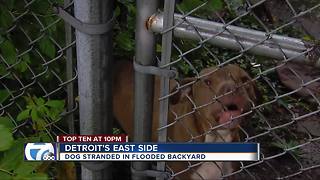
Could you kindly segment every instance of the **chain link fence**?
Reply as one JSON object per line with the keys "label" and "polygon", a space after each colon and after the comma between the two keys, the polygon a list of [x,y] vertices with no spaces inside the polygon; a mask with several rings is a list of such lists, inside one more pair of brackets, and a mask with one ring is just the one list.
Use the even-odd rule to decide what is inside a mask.
{"label": "chain link fence", "polygon": [[[164,170],[170,173],[171,178],[182,179],[186,178],[184,174],[190,173],[197,179],[204,179],[216,177],[209,172],[219,169],[218,173],[224,178],[247,179],[317,179],[320,175],[319,142],[319,120],[320,104],[319,97],[320,93],[319,48],[318,42],[320,29],[318,24],[320,1],[300,1],[290,0],[277,1],[271,0],[253,1],[241,1],[234,0],[214,1],[181,1],[177,2],[165,1],[163,12],[156,13],[149,18],[147,25],[150,30],[162,34],[162,51],[158,63],[159,68],[166,70],[171,69],[177,71],[178,75],[173,82],[175,88],[169,87],[169,77],[161,77],[160,104],[159,141],[212,142],[218,141],[227,142],[233,141],[222,134],[221,127],[231,127],[234,122],[241,120],[239,128],[240,142],[259,142],[261,149],[261,160],[257,162],[235,162],[236,166],[231,172],[223,169],[226,163],[214,162],[210,163],[206,162],[198,163],[189,162],[181,165],[159,162],[157,168],[160,172]],[[259,101],[255,101],[252,97],[237,102],[236,98],[240,96],[243,88],[247,88],[248,84],[256,84]],[[229,69],[231,64],[236,64],[247,72],[251,78],[240,81],[235,73],[236,69]],[[184,109],[171,104],[178,94],[182,99],[181,94],[185,96],[182,104]],[[205,121],[204,128],[200,130],[195,130],[190,121]],[[225,90],[218,89],[220,81],[227,82],[231,80],[233,85]],[[218,105],[221,109],[222,115],[217,116],[207,113],[218,113],[214,110]],[[250,108],[243,110],[242,101],[249,101]],[[226,122],[220,117],[231,113],[231,119]],[[220,136],[213,141],[207,139],[208,135]],[[241,108],[241,113],[235,113]],[[206,88],[208,92],[200,88]],[[207,96],[203,101],[203,96]]]}
{"label": "chain link fence", "polygon": [[[68,97],[69,94],[73,94],[72,84],[77,77],[77,73],[73,64],[74,59],[72,58],[73,48],[75,44],[72,32],[70,28],[64,27],[64,23],[53,11],[53,1],[29,1],[13,2],[1,2],[1,87],[1,112],[2,116],[8,116],[15,125],[14,132],[22,135],[22,132],[18,133],[19,129],[29,124],[30,126],[30,121],[21,121],[30,118],[33,120],[38,119],[39,128],[45,129],[53,133],[53,136],[62,133],[66,133],[68,129],[60,127],[59,122],[70,114],[76,111],[77,107],[73,97]],[[49,119],[42,119],[41,115],[49,115],[40,110],[36,112],[31,106],[51,105],[45,104],[51,100],[60,100],[62,110],[57,118]],[[22,115],[20,119],[16,115],[28,109],[32,112],[27,113],[29,115],[34,111],[34,116]],[[59,104],[53,104],[52,107]],[[68,98],[68,101],[63,101]],[[52,128],[56,129],[51,131]]]}
{"label": "chain link fence", "polygon": [[[79,133],[74,124],[75,120],[79,118],[77,114],[78,104],[76,100],[76,94],[74,83],[77,78],[77,73],[74,55],[75,49],[74,33],[70,26],[64,23],[56,14],[53,10],[53,7],[58,4],[72,10],[73,3],[61,1],[40,0],[30,1],[25,0],[19,1],[10,0],[8,1],[0,1],[0,110],[1,114],[0,125],[3,132],[10,130],[15,140],[8,137],[7,139],[8,144],[13,144],[8,151],[2,152],[1,169],[1,177],[5,179],[10,175],[22,178],[43,177],[41,173],[46,172],[49,168],[56,167],[53,162],[51,166],[45,167],[40,166],[41,163],[32,163],[23,161],[23,144],[29,142],[54,142],[57,135],[73,133],[71,134]],[[72,165],[69,169],[70,173],[65,174],[60,171],[54,176],[58,178],[65,177],[70,178],[74,175],[69,176],[73,171]]]}
{"label": "chain link fence", "polygon": [[[186,134],[184,142],[201,141],[206,135],[215,133],[218,129],[237,119],[242,119],[238,133],[242,142],[259,142],[261,147],[261,160],[257,162],[237,162],[237,167],[232,172],[222,173],[224,178],[249,179],[315,179],[320,176],[319,133],[320,92],[319,51],[319,1],[277,0],[240,0],[182,1],[176,2],[165,0],[163,12],[156,13],[149,20],[147,26],[152,31],[162,34],[162,50],[158,63],[160,68],[168,70],[173,69],[178,72],[174,91],[169,89],[169,77],[162,77],[160,104],[161,109],[160,116],[159,141],[174,141],[170,129],[179,128],[182,134]],[[73,29],[61,20],[52,9],[57,3],[72,15],[74,5],[72,1],[57,2],[52,0],[24,1],[0,1],[0,110],[1,116],[0,127],[8,127],[16,139],[26,139],[12,148],[16,148],[25,142],[36,141],[54,141],[57,134],[79,133],[77,125],[78,114],[77,89],[74,84],[77,78],[75,58],[75,41]],[[186,94],[186,101],[191,105],[191,109],[182,113],[168,108],[172,97],[189,87],[202,83],[211,84],[206,78],[222,70],[230,64],[237,64],[251,76],[245,84],[237,84],[237,90],[254,83],[261,95],[260,102],[252,102],[246,111],[217,126],[212,120],[207,120],[209,127],[196,134],[189,130],[185,119],[189,116],[198,115],[213,104],[220,104],[226,111],[237,107],[227,107],[220,101],[238,91],[233,89],[222,94],[210,97],[210,102],[199,104],[192,95]],[[192,171],[200,180],[203,176],[196,170],[205,163],[188,163],[178,170],[171,165],[159,161],[157,170],[170,172],[170,178],[177,178],[181,175]],[[1,165],[2,172],[15,172],[19,167]],[[200,70],[213,66],[218,68],[205,73]],[[208,167],[216,170],[220,163],[212,163]],[[37,169],[38,165],[34,164],[30,171]],[[167,114],[174,120],[168,123]],[[192,81],[184,82],[184,79],[191,77]],[[21,152],[17,152],[16,156],[21,156]]]}

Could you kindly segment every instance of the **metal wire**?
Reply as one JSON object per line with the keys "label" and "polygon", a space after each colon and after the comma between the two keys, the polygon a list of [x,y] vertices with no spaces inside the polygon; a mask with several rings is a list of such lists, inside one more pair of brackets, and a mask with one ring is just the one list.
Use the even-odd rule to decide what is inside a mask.
{"label": "metal wire", "polygon": [[[175,37],[172,41],[171,61],[167,63],[161,62],[159,68],[165,68],[174,67],[180,70],[180,79],[176,80],[177,87],[167,94],[160,96],[159,101],[167,100],[187,88],[198,84],[212,74],[217,73],[229,64],[237,64],[248,72],[252,78],[249,82],[238,85],[238,89],[252,83],[256,84],[262,96],[260,104],[248,99],[251,103],[251,108],[236,117],[232,117],[230,121],[217,125],[201,114],[201,110],[213,104],[219,103],[223,106],[222,99],[236,93],[236,89],[210,98],[206,104],[198,104],[192,96],[186,95],[186,103],[190,104],[190,110],[182,113],[169,108],[169,113],[173,115],[173,120],[164,125],[160,121],[159,133],[164,130],[169,131],[175,127],[179,127],[181,132],[188,135],[186,142],[200,141],[208,134],[216,133],[222,127],[243,116],[245,121],[240,128],[241,141],[248,142],[259,142],[261,146],[261,160],[257,162],[239,162],[239,168],[230,173],[223,174],[222,178],[233,177],[240,179],[286,179],[290,178],[297,179],[301,178],[314,179],[320,175],[319,170],[320,165],[319,154],[319,135],[315,129],[319,128],[319,116],[320,108],[319,97],[320,93],[319,86],[315,85],[320,79],[320,74],[315,66],[319,67],[319,55],[317,42],[304,40],[306,27],[301,29],[301,18],[313,16],[318,17],[320,5],[318,1],[281,1],[282,14],[275,12],[271,16],[283,16],[267,20],[263,17],[263,13],[269,13],[270,9],[264,10],[272,5],[275,1],[261,0],[263,1],[244,1],[242,10],[236,11],[236,15],[226,13],[226,9],[205,14],[206,8],[212,1],[201,3],[187,12],[180,8],[176,8],[175,12],[179,12],[172,17],[174,21],[173,26],[165,28],[163,24],[164,17],[168,17],[173,11],[165,8],[164,12],[157,13],[149,19],[148,25],[151,30],[164,36],[171,31]],[[201,116],[202,120],[209,124],[209,129],[195,135],[186,124],[189,116]],[[188,172],[197,173],[196,169],[204,163],[193,164],[189,162],[188,166],[183,170],[176,171],[167,164],[167,171],[171,174],[171,178],[179,178],[179,175]],[[290,75],[291,80],[298,82],[295,88],[285,86],[279,77],[282,69],[287,67],[287,71]],[[313,75],[306,65],[297,65],[301,68],[293,67],[296,62],[304,64],[313,64]],[[165,138],[169,141],[174,141],[170,135],[165,136],[166,132],[161,134],[160,140]],[[193,76],[192,80],[186,83],[179,81],[186,76]],[[204,73],[200,70],[212,66],[218,67],[208,72]],[[307,78],[300,72],[303,68],[312,75]],[[167,39],[163,39],[162,46],[168,47]],[[162,59],[166,59],[166,53],[162,51]],[[305,97],[299,95],[301,91],[305,91]],[[233,1],[225,0],[226,4]],[[316,88],[310,88],[314,84]]]}
{"label": "metal wire", "polygon": [[[63,27],[62,21],[51,11],[54,2],[50,1],[44,1],[40,4],[44,7],[35,8],[39,5],[39,1],[20,1],[18,6],[9,9],[5,4],[1,5],[4,10],[1,16],[6,16],[8,21],[8,26],[0,27],[1,31],[0,46],[7,47],[6,43],[12,43],[13,47],[16,52],[16,57],[11,57],[7,55],[4,49],[1,51],[0,58],[1,73],[0,78],[1,82],[0,89],[4,94],[8,94],[8,98],[3,99],[0,105],[1,116],[5,117],[9,117],[16,126],[12,132],[26,135],[21,129],[31,124],[28,119],[23,121],[17,122],[17,115],[26,108],[24,98],[29,97],[44,98],[46,101],[54,99],[61,100],[67,99],[67,94],[72,95],[72,99],[69,98],[64,110],[58,118],[46,122],[45,129],[53,135],[62,134],[66,134],[68,130],[60,125],[58,125],[60,121],[65,121],[67,116],[71,121],[78,107],[74,97],[72,85],[77,78],[77,72],[73,65],[66,68],[64,63],[73,61],[71,53],[74,48],[75,42],[73,38],[68,35],[68,42],[65,41],[64,36],[53,31],[59,28]],[[39,8],[47,8],[45,13]],[[66,71],[68,71],[68,75],[64,76]],[[15,59],[13,63],[11,58]],[[19,69],[23,66],[23,70]],[[74,130],[74,127],[69,128]]]}

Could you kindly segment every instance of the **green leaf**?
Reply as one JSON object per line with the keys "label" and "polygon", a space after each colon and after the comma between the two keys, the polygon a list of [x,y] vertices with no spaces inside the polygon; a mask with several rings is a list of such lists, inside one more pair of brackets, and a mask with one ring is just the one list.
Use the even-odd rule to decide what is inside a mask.
{"label": "green leaf", "polygon": [[114,12],[116,17],[118,17],[120,14],[120,10],[119,6],[117,6]]}
{"label": "green leaf", "polygon": [[46,112],[46,115],[52,120],[57,120],[59,118],[60,112],[59,110],[55,109],[51,109],[51,110]]}
{"label": "green leaf", "polygon": [[23,97],[27,103],[28,104],[27,108],[30,107],[34,106],[35,105],[33,99],[29,96],[23,96]]}
{"label": "green leaf", "polygon": [[8,9],[2,6],[0,6],[0,27],[6,30],[11,26],[12,26],[13,20],[12,16],[10,14]]}
{"label": "green leaf", "polygon": [[156,47],[156,52],[161,52],[162,50],[162,46],[159,44],[157,44]]}
{"label": "green leaf", "polygon": [[121,32],[116,36],[115,40],[117,45],[122,49],[128,51],[132,51],[134,49],[133,40],[130,35],[129,32]]}
{"label": "green leaf", "polygon": [[46,122],[42,119],[37,120],[39,121],[34,122],[33,127],[35,129],[41,131],[41,130],[45,130],[46,124]]}
{"label": "green leaf", "polygon": [[283,106],[287,108],[288,108],[288,107],[290,103],[288,103],[288,102],[281,99],[280,98],[277,102],[278,104]]}
{"label": "green leaf", "polygon": [[313,40],[311,36],[307,35],[305,35],[304,37],[303,35],[303,40],[309,41]]}
{"label": "green leaf", "polygon": [[133,15],[131,16],[135,17],[136,11],[136,7],[134,2],[130,2],[132,3],[128,3],[127,6],[129,13],[129,15]]}
{"label": "green leaf", "polygon": [[31,116],[32,120],[37,121],[41,120],[41,118],[40,118],[36,109],[32,109],[31,112]]}
{"label": "green leaf", "polygon": [[30,59],[30,55],[27,53],[22,56],[22,61],[23,61],[29,64],[30,63],[31,63]]}
{"label": "green leaf", "polygon": [[1,54],[4,58],[7,63],[11,65],[12,64],[16,62],[17,53],[15,47],[12,43],[11,41],[7,40],[5,41],[1,44],[0,45]]}
{"label": "green leaf", "polygon": [[45,104],[45,100],[43,98],[39,97],[40,98],[34,98],[35,100],[35,102],[37,106],[41,106]]}
{"label": "green leaf", "polygon": [[52,59],[53,58],[55,57],[56,49],[54,45],[50,40],[48,37],[46,37],[42,38],[39,42],[39,47],[41,52],[47,56]]}
{"label": "green leaf", "polygon": [[11,148],[8,150],[4,152],[4,155],[0,162],[0,167],[9,171],[11,171],[17,168],[19,164],[23,161],[23,151],[24,143],[23,139],[15,140]]}
{"label": "green leaf", "polygon": [[7,9],[11,11],[14,7],[15,1],[16,0],[6,0],[8,1],[4,1],[6,2],[6,7],[9,8]]}
{"label": "green leaf", "polygon": [[48,34],[51,35],[55,35],[53,34],[57,32],[57,23],[53,24],[56,19],[52,17],[48,16],[49,17],[45,17],[44,19],[46,26],[50,26],[47,30]]}
{"label": "green leaf", "polygon": [[65,104],[64,101],[65,100],[50,100],[46,102],[45,105],[51,107],[52,108],[63,109]]}
{"label": "green leaf", "polygon": [[223,0],[210,0],[209,5],[213,10],[222,10],[224,5],[222,1]]}
{"label": "green leaf", "polygon": [[17,121],[25,120],[26,119],[30,117],[30,109],[27,109],[19,113],[17,117]]}
{"label": "green leaf", "polygon": [[0,151],[4,151],[8,149],[12,146],[14,140],[12,136],[12,134],[10,130],[10,129],[2,125],[0,125]]}
{"label": "green leaf", "polygon": [[14,172],[20,176],[28,176],[32,175],[32,173],[44,162],[34,162],[22,161],[19,165],[14,171]]}
{"label": "green leaf", "polygon": [[1,179],[6,180],[11,180],[12,178],[13,177],[9,174],[5,172],[1,171],[0,170],[0,175]]}
{"label": "green leaf", "polygon": [[51,6],[48,1],[40,0],[36,0],[31,4],[30,8],[34,13],[43,14],[50,14],[52,13],[52,9]]}
{"label": "green leaf", "polygon": [[20,62],[20,63],[14,66],[14,69],[17,70],[17,71],[22,73],[26,71],[27,69],[27,63],[23,61]]}
{"label": "green leaf", "polygon": [[25,72],[27,70],[28,66],[28,64],[29,64],[31,63],[29,54],[28,53],[24,54],[21,58],[21,62],[15,66],[13,67],[20,72]]}
{"label": "green leaf", "polygon": [[205,3],[200,0],[184,0],[179,4],[177,5],[179,9],[183,11],[184,12],[188,12],[197,7],[203,4],[203,3]]}
{"label": "green leaf", "polygon": [[39,137],[34,137],[30,138],[22,138],[15,141],[10,149],[4,152],[4,155],[0,162],[0,167],[10,172],[13,171],[14,173],[18,173],[18,175],[22,175],[24,176],[28,175],[32,175],[33,173],[42,162],[36,162],[24,161],[24,156],[23,158],[24,150],[24,145],[25,143],[34,142],[38,142],[40,141]]}
{"label": "green leaf", "polygon": [[2,76],[8,73],[4,64],[0,64],[0,76]]}
{"label": "green leaf", "polygon": [[2,125],[3,126],[10,129],[10,131],[15,127],[13,123],[9,117],[5,116],[6,117],[0,117],[0,127]]}
{"label": "green leaf", "polygon": [[40,137],[36,136],[32,137],[28,137],[24,139],[24,143],[40,142],[44,142],[42,141],[41,141]]}
{"label": "green leaf", "polygon": [[14,177],[13,180],[32,180],[30,179],[35,180],[45,180],[49,179],[48,175],[43,173],[32,173],[31,175],[31,173],[27,175],[22,175],[18,174],[18,176]]}
{"label": "green leaf", "polygon": [[42,105],[43,106],[38,106],[37,110],[40,116],[42,117],[46,115],[49,110],[46,106]]}
{"label": "green leaf", "polygon": [[59,4],[59,5],[63,5],[64,4],[64,0],[55,0],[52,2]]}
{"label": "green leaf", "polygon": [[52,142],[53,140],[51,138],[46,132],[43,131],[39,133],[39,136],[41,140],[41,142]]}
{"label": "green leaf", "polygon": [[8,91],[4,89],[0,89],[0,103],[2,103],[6,100],[7,100],[10,95]]}

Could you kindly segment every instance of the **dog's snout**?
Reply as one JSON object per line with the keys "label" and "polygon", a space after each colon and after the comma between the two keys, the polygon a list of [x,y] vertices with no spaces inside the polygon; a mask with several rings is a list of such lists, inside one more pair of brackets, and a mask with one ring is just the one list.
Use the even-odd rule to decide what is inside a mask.
{"label": "dog's snout", "polygon": [[219,94],[224,94],[233,92],[235,90],[236,86],[234,82],[224,82],[221,87],[219,91],[221,93]]}

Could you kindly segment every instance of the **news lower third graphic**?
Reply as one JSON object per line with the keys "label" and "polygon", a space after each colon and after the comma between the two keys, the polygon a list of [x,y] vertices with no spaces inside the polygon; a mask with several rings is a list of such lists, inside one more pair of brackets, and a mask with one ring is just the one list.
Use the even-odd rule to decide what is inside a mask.
{"label": "news lower third graphic", "polygon": [[140,143],[128,142],[128,135],[64,135],[57,137],[57,143],[27,143],[25,146],[25,160],[32,161],[113,161],[256,161],[260,160],[260,148],[258,143],[156,143],[152,142],[148,143]]}
{"label": "news lower third graphic", "polygon": [[25,160],[34,161],[52,161],[57,160],[55,151],[56,153],[55,145],[51,143],[27,143],[25,146],[24,152],[25,154]]}
{"label": "news lower third graphic", "polygon": [[111,144],[105,143],[85,143],[81,144],[73,143],[60,143],[58,148],[59,150],[59,160],[64,161],[255,161],[259,160],[259,144],[253,143],[115,143]]}

